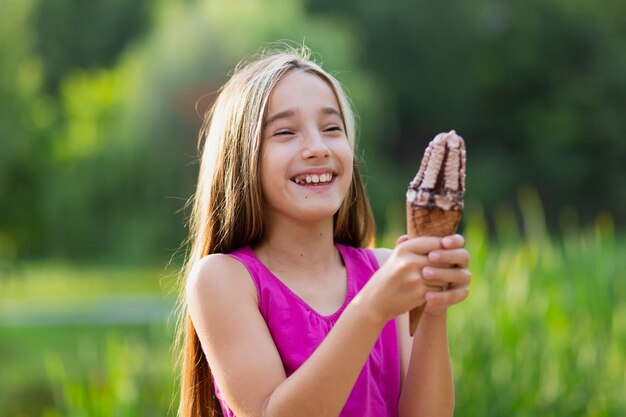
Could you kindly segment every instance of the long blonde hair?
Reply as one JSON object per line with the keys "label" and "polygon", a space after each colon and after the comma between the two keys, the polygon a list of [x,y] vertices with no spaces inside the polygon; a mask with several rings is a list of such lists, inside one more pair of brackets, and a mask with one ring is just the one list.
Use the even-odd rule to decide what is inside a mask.
{"label": "long blonde hair", "polygon": [[[355,121],[349,100],[338,81],[310,59],[310,50],[304,48],[265,52],[251,62],[238,67],[228,82],[223,86],[215,103],[206,113],[199,136],[199,147],[202,155],[196,192],[190,201],[192,208],[189,224],[188,250],[184,267],[181,272],[180,310],[177,343],[181,365],[179,417],[221,416],[221,408],[215,396],[210,370],[192,322],[187,312],[184,298],[186,279],[194,263],[205,256],[214,253],[227,253],[246,244],[254,245],[263,236],[262,209],[262,194],[259,171],[261,138],[268,99],[273,88],[287,73],[296,70],[309,72],[326,81],[336,95],[344,121],[347,136],[354,153],[355,137]],[[374,222],[355,158],[353,176],[347,195],[334,218],[334,238],[336,242],[357,247],[372,245],[374,234]]]}

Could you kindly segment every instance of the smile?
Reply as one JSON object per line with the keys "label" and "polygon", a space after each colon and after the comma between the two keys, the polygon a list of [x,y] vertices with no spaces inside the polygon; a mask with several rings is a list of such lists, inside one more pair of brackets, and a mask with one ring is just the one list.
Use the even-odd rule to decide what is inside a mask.
{"label": "smile", "polygon": [[307,174],[299,175],[293,178],[293,181],[297,184],[302,185],[306,185],[325,184],[331,182],[333,179],[333,172],[326,172],[328,173],[316,174]]}

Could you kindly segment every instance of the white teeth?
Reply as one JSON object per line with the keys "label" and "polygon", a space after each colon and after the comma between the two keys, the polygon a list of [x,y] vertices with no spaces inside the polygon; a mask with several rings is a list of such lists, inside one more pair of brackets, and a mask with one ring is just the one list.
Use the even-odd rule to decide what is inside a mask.
{"label": "white teeth", "polygon": [[315,174],[311,174],[297,177],[294,180],[296,183],[302,185],[307,184],[317,184],[326,183],[331,181],[333,177],[332,173],[324,173],[319,175]]}

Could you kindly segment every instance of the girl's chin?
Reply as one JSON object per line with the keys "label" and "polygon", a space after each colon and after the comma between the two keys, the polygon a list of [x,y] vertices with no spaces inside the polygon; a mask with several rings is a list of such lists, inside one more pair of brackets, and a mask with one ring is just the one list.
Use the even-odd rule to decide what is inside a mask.
{"label": "girl's chin", "polygon": [[304,222],[312,222],[310,223],[321,222],[333,219],[339,207],[335,208],[327,205],[322,207],[313,207],[309,206],[295,211],[294,215],[299,219],[300,219]]}
{"label": "girl's chin", "polygon": [[330,212],[306,212],[302,211],[304,212],[300,212],[298,216],[302,221],[307,222],[315,223],[316,222],[322,222],[328,220],[333,220],[335,212],[328,211]]}

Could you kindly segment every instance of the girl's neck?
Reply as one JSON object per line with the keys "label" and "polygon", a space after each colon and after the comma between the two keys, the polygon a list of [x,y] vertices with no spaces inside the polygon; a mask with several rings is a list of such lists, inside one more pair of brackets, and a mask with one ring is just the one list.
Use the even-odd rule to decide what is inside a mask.
{"label": "girl's neck", "polygon": [[255,247],[255,251],[260,260],[266,264],[279,264],[283,268],[306,268],[310,271],[320,271],[335,265],[340,258],[335,247],[333,237],[333,219],[327,221],[311,224],[294,223],[287,225],[283,224],[279,227],[274,227],[270,224],[266,225],[264,236],[260,243]]}

